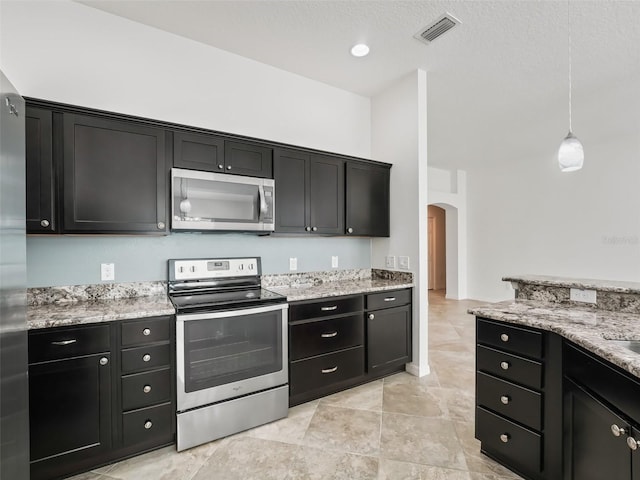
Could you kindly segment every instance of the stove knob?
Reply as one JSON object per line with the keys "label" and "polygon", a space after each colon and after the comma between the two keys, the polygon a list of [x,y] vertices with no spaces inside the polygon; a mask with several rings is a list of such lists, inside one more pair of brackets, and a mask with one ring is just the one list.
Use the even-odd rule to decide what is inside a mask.
{"label": "stove knob", "polygon": [[179,267],[179,272],[182,273],[184,272],[184,267],[182,266]]}
{"label": "stove knob", "polygon": [[195,266],[191,266],[190,269],[190,270],[193,274],[194,272],[195,274],[196,268]]}
{"label": "stove knob", "polygon": [[244,264],[240,263],[242,264],[239,264],[239,267],[238,267],[241,272],[244,268]]}

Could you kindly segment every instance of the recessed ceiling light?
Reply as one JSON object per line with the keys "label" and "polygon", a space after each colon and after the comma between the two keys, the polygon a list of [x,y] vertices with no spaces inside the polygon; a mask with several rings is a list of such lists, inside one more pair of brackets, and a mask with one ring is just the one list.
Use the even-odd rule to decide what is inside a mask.
{"label": "recessed ceiling light", "polygon": [[351,49],[351,54],[356,57],[362,57],[367,56],[370,50],[369,47],[365,44],[355,44]]}

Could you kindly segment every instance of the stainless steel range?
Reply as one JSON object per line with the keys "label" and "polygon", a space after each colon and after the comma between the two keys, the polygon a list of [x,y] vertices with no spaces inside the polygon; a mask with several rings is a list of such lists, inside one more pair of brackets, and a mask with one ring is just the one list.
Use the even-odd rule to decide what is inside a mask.
{"label": "stainless steel range", "polygon": [[179,451],[284,417],[288,411],[288,358],[287,319],[288,306],[285,297],[260,287],[261,264],[259,257],[245,258],[185,259],[169,259],[169,296],[176,309],[177,381],[177,447]]}

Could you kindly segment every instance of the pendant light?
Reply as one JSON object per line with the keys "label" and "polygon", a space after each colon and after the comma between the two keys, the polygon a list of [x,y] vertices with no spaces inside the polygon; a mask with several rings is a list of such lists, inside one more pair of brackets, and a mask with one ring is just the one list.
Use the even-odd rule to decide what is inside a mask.
{"label": "pendant light", "polygon": [[578,170],[582,168],[584,160],[584,150],[582,145],[578,138],[572,132],[572,78],[571,55],[571,37],[569,0],[567,0],[567,7],[568,43],[569,83],[569,132],[560,145],[558,152],[558,158],[559,166],[562,172],[570,172]]}

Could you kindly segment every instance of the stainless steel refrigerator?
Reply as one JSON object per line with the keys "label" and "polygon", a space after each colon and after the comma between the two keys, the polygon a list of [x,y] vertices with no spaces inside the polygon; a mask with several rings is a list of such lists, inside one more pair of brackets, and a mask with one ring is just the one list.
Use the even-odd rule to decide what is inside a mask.
{"label": "stainless steel refrigerator", "polygon": [[0,287],[0,480],[25,480],[29,478],[29,442],[26,309],[26,246],[25,223],[25,103],[1,70],[0,72]]}

